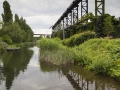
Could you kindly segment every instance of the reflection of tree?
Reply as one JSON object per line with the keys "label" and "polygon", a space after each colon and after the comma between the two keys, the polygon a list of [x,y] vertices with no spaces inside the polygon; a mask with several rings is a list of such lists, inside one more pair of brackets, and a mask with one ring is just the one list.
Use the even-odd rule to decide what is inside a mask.
{"label": "reflection of tree", "polygon": [[48,72],[57,71],[58,67],[50,63],[40,60],[40,68],[42,72]]}
{"label": "reflection of tree", "polygon": [[24,48],[25,49],[20,49],[20,51],[11,52],[7,52],[4,57],[3,60],[3,72],[4,76],[6,79],[6,89],[9,90],[11,87],[13,81],[15,77],[17,77],[19,75],[20,71],[23,71],[23,73],[26,68],[27,70],[27,64],[29,63],[30,59],[33,54],[33,51],[29,50],[28,50]]}
{"label": "reflection of tree", "polygon": [[0,86],[2,84],[5,79],[2,72],[3,71],[2,64],[0,61]]}

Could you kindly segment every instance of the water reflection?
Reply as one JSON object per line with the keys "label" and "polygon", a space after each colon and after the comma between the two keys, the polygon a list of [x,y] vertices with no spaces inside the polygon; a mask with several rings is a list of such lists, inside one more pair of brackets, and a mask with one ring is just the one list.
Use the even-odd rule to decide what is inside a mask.
{"label": "water reflection", "polygon": [[42,71],[47,72],[51,72],[58,71],[59,75],[59,77],[66,76],[66,77],[74,89],[75,90],[120,90],[120,85],[119,87],[120,83],[118,82],[117,82],[114,80],[108,77],[104,76],[95,75],[89,71],[88,71],[77,65],[68,65],[67,68],[63,66],[64,67],[57,67],[42,61],[41,60],[40,65],[42,67],[40,67]]}
{"label": "water reflection", "polygon": [[3,67],[2,69],[3,66],[1,60],[0,61],[0,86],[2,84],[5,79],[2,72],[3,72]]}
{"label": "water reflection", "polygon": [[73,66],[69,71],[67,75],[68,79],[72,85],[73,85],[76,90],[120,90],[120,83],[118,83],[114,80],[108,77],[103,76],[95,75],[89,71],[83,69],[83,68],[76,65],[77,66]]}
{"label": "water reflection", "polygon": [[0,56],[0,86],[2,86],[2,89],[0,87],[0,90],[116,90],[120,90],[120,83],[118,83],[114,80],[110,78],[102,76],[96,75],[95,75],[89,71],[88,71],[77,65],[73,65],[61,66],[60,67],[52,65],[52,64],[39,60],[39,48],[35,47],[29,48],[30,49],[25,48],[20,50],[21,51],[13,52],[8,52],[2,55],[1,53]]}
{"label": "water reflection", "polygon": [[3,74],[2,78],[4,75],[5,82],[6,90],[10,90],[10,89],[15,78],[16,77],[18,76],[20,72],[24,72],[27,68],[27,64],[29,63],[30,59],[33,54],[33,51],[31,50],[27,50],[27,48],[23,48],[25,49],[20,49],[20,51],[10,52],[6,52],[2,58],[2,60],[3,66],[0,68],[2,73],[0,74]]}

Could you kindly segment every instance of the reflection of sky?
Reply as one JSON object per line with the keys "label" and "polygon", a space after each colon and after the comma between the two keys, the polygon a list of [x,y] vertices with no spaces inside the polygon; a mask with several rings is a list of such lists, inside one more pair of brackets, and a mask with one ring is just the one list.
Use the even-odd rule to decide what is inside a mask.
{"label": "reflection of sky", "polygon": [[39,49],[36,47],[31,48],[29,49],[34,51],[34,53],[30,61],[29,66],[32,66],[39,67]]}
{"label": "reflection of sky", "polygon": [[28,70],[28,71],[23,74],[20,74],[18,78],[17,78],[13,84],[14,86],[13,85],[12,90],[73,90],[71,89],[72,87],[69,83],[65,77],[59,78],[58,79],[58,74],[54,72],[55,73],[43,73],[40,71],[39,70],[37,67],[32,67],[30,66]]}
{"label": "reflection of sky", "polygon": [[[13,85],[11,88],[11,90],[74,90],[67,79],[65,78],[67,77],[62,76],[62,77],[57,73],[59,72],[55,72],[55,71],[51,73],[48,72],[44,73],[41,71],[40,72],[39,60],[38,62],[39,58],[39,51],[37,47],[30,48],[32,51],[34,48],[34,53],[28,66],[26,71],[23,74],[23,72],[19,74],[19,76],[14,80]],[[5,90],[4,88],[3,90]]]}

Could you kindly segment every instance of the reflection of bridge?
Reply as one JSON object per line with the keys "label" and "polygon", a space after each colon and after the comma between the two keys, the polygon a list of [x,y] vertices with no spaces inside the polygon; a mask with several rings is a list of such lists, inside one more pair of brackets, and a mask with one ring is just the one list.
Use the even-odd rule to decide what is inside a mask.
{"label": "reflection of bridge", "polygon": [[41,37],[46,38],[48,35],[51,39],[51,34],[32,34],[35,36],[43,36]]}
{"label": "reflection of bridge", "polygon": [[[117,90],[114,86],[110,84],[108,86],[105,82],[101,82],[101,80],[97,81],[95,79],[92,83],[91,81],[86,79],[87,78],[84,78],[80,75],[70,70],[69,70],[67,75],[66,76],[69,81],[73,87],[74,88],[76,89],[74,90]],[[110,83],[109,81],[108,83]]]}

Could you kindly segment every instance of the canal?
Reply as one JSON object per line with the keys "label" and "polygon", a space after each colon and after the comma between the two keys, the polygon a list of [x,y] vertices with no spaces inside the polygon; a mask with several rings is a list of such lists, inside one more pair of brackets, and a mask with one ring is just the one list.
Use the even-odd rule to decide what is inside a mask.
{"label": "canal", "polygon": [[95,75],[89,71],[88,71],[77,65],[70,65],[58,67],[50,64],[41,60],[40,62],[39,58],[40,58],[39,48],[35,46],[34,47],[24,48],[22,48],[18,51],[10,51],[3,54],[0,54],[0,90],[120,90],[120,83],[108,77],[104,76]]}

